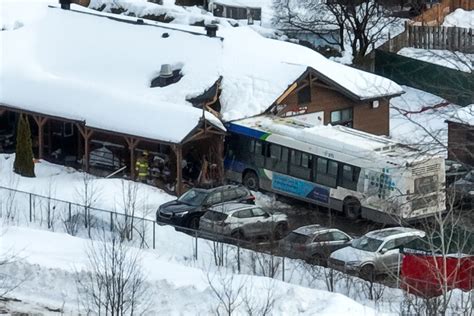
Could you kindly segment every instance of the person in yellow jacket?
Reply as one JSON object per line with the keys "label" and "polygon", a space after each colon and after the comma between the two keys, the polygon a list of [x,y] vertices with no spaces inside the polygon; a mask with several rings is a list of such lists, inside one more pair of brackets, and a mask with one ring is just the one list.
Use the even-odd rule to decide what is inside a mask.
{"label": "person in yellow jacket", "polygon": [[148,163],[148,152],[144,150],[141,157],[137,159],[135,166],[136,176],[137,174],[137,180],[144,183],[147,183],[148,175],[149,164]]}

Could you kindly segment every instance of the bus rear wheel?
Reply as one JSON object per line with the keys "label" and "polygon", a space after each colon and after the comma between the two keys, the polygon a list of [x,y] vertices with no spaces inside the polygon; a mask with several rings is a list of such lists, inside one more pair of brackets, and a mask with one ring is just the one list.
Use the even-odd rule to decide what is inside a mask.
{"label": "bus rear wheel", "polygon": [[353,198],[349,198],[344,200],[343,205],[343,210],[346,217],[352,220],[355,220],[361,217],[361,205],[359,201],[357,199]]}
{"label": "bus rear wheel", "polygon": [[259,181],[258,177],[255,172],[251,171],[247,171],[244,175],[243,180],[243,184],[249,189],[254,191],[258,191],[259,187]]}

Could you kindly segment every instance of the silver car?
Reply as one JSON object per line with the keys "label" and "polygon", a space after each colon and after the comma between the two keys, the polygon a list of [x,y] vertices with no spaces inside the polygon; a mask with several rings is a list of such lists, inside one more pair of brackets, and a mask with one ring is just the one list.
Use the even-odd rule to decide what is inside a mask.
{"label": "silver car", "polygon": [[220,235],[230,236],[237,239],[245,239],[258,237],[262,236],[280,239],[286,231],[288,226],[287,215],[280,213],[271,213],[257,206],[253,205],[238,203],[231,203],[216,206],[208,210],[205,215],[201,218],[199,227],[202,231],[210,233]]}
{"label": "silver car", "polygon": [[350,245],[352,240],[350,236],[338,229],[323,227],[319,225],[310,225],[306,226],[302,226],[288,234],[285,238],[280,241],[279,247],[282,254],[288,257],[293,258],[303,259],[311,263],[322,265],[326,265],[327,259],[332,252],[336,250]]}
{"label": "silver car", "polygon": [[361,237],[353,240],[351,246],[337,250],[330,255],[329,262],[329,266],[335,269],[350,273],[357,274],[363,278],[373,280],[378,274],[389,273],[398,273],[402,260],[400,250],[405,244],[419,237],[425,237],[425,232],[416,229],[400,227],[395,227],[372,231]]}

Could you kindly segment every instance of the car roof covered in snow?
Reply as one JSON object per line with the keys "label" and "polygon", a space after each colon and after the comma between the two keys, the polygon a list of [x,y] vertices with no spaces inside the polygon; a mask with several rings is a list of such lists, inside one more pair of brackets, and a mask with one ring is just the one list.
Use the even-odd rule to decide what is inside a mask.
{"label": "car roof covered in snow", "polygon": [[[249,27],[232,28],[221,25],[216,38],[203,35],[203,28],[167,24],[133,18],[107,14],[72,5],[73,11],[64,10],[41,3],[15,12],[7,1],[1,8],[7,31],[0,32],[0,39],[7,50],[2,51],[0,102],[28,110],[84,121],[90,126],[109,130],[120,129],[129,134],[162,139],[175,142],[181,140],[202,115],[202,111],[192,107],[188,100],[200,96],[222,76],[220,100],[221,112],[225,121],[261,114],[278,99],[287,88],[309,69],[315,69],[321,80],[341,87],[349,94],[359,99],[369,99],[403,93],[401,87],[388,79],[331,61],[314,51],[296,44],[264,38]],[[170,64],[173,70],[179,70],[183,78],[170,86],[150,88],[151,81],[157,77],[163,64]],[[206,112],[206,119],[220,128],[218,119]]]}
{"label": "car roof covered in snow", "polygon": [[225,213],[231,213],[238,210],[249,209],[257,208],[258,206],[252,204],[240,203],[223,203],[215,205],[209,209],[216,212]]}
{"label": "car roof covered in snow", "polygon": [[392,239],[397,237],[410,236],[417,236],[421,237],[425,236],[425,232],[422,231],[417,229],[405,227],[391,227],[393,228],[388,228],[372,231],[366,234],[365,236],[376,239],[381,240]]}

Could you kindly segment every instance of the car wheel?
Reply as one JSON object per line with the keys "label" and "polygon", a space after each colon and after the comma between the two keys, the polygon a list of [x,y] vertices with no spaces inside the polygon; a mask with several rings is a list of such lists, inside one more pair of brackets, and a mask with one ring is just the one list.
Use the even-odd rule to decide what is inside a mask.
{"label": "car wheel", "polygon": [[247,171],[249,172],[246,172],[243,178],[243,184],[249,189],[254,191],[258,191],[259,187],[259,181],[258,177],[255,172],[251,171]]}
{"label": "car wheel", "polygon": [[199,225],[200,219],[198,216],[194,216],[190,218],[188,222],[188,227],[194,230],[198,230],[199,229]]}
{"label": "car wheel", "polygon": [[273,234],[274,240],[279,240],[283,238],[287,229],[285,224],[278,224],[275,229]]}
{"label": "car wheel", "polygon": [[360,203],[357,199],[351,198],[349,198],[344,200],[343,205],[343,210],[346,217],[352,220],[356,220],[356,219],[360,218],[361,212],[361,207]]}
{"label": "car wheel", "polygon": [[231,237],[234,239],[240,240],[244,239],[244,237],[243,233],[239,230],[232,232]]}
{"label": "car wheel", "polygon": [[372,282],[375,280],[375,269],[373,265],[369,264],[366,265],[361,268],[361,269],[359,274],[362,279]]}

